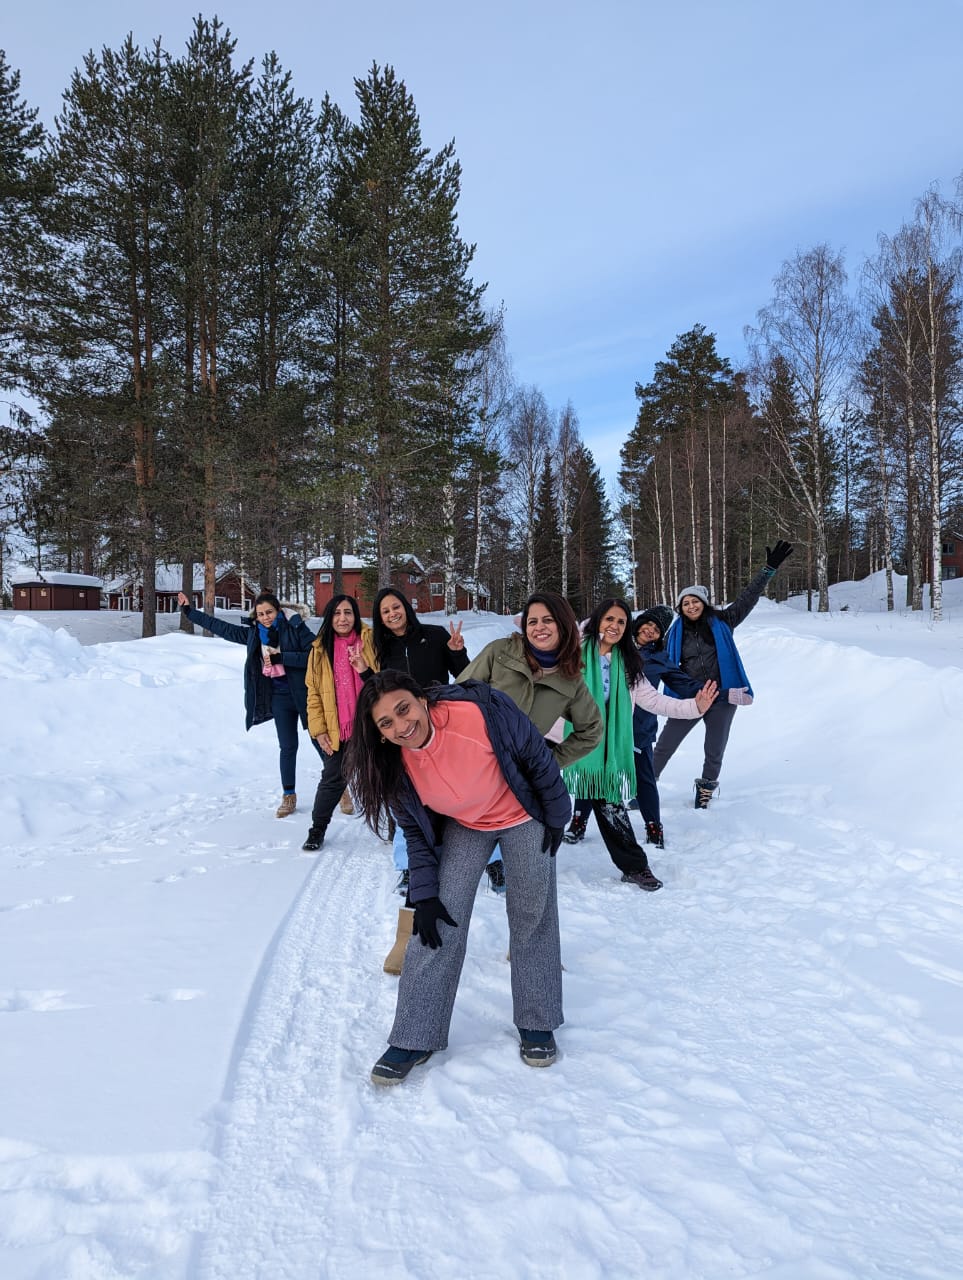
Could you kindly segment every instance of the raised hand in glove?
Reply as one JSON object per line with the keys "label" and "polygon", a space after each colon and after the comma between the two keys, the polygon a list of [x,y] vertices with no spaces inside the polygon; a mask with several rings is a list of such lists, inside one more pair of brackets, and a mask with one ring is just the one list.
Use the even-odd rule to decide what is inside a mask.
{"label": "raised hand in glove", "polygon": [[778,568],[782,563],[793,551],[793,545],[784,540],[779,540],[773,548],[766,547],[766,560],[767,566],[774,570]]}
{"label": "raised hand in glove", "polygon": [[564,835],[564,827],[551,827],[545,826],[542,844],[542,853],[548,852],[551,857],[555,857]]}
{"label": "raised hand in glove", "polygon": [[438,928],[438,922],[443,921],[453,927],[458,927],[457,923],[452,919],[438,896],[414,903],[413,933],[418,935],[423,945],[436,949],[442,946],[442,940]]}

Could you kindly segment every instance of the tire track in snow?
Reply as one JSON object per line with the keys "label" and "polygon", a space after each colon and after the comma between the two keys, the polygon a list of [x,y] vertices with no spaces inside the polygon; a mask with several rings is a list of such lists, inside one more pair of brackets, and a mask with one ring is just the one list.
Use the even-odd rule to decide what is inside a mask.
{"label": "tire track in snow", "polygon": [[[381,930],[370,931],[370,922],[386,919],[385,866],[366,840],[352,840],[343,848],[324,849],[265,957],[238,1034],[220,1115],[219,1162],[207,1235],[196,1243],[189,1275],[201,1280],[261,1280],[324,1275],[324,1258],[339,1221],[350,1215],[350,1179],[351,1095],[359,1091],[359,1057],[369,1058],[372,1045],[384,1039],[385,1012],[371,1006],[370,993],[357,983],[357,974],[380,966]],[[385,989],[385,1000],[393,1000],[395,986]]]}

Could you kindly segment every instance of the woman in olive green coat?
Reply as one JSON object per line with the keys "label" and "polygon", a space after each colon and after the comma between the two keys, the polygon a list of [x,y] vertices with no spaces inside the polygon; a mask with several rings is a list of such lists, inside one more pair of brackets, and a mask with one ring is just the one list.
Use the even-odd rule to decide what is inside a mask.
{"label": "woman in olive green coat", "polygon": [[[459,683],[472,678],[485,682],[508,695],[546,738],[561,770],[592,752],[604,735],[604,719],[581,674],[582,662],[579,625],[571,606],[565,598],[553,591],[534,593],[525,604],[521,617],[521,632],[489,643],[458,677]],[[497,847],[487,870],[492,886],[499,892],[505,892],[504,869]],[[571,725],[570,735],[564,737],[565,721]]]}
{"label": "woman in olive green coat", "polygon": [[[582,662],[578,622],[569,603],[558,593],[547,591],[533,594],[525,604],[521,617],[522,632],[489,643],[458,677],[460,683],[468,679],[482,680],[505,693],[525,712],[548,741],[561,769],[589,754],[602,739],[605,721],[581,674]],[[570,722],[572,731],[563,741],[560,720]]]}

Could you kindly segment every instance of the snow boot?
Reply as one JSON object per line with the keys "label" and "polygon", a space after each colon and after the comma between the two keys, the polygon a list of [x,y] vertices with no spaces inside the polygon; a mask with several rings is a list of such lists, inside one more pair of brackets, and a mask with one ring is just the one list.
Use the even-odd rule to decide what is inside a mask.
{"label": "snow boot", "polygon": [[413,909],[402,907],[399,912],[395,941],[384,962],[383,967],[384,972],[394,975],[400,975],[408,942],[412,934],[412,930],[414,915]]}
{"label": "snow boot", "polygon": [[642,871],[630,874],[623,873],[621,879],[623,883],[632,883],[644,891],[649,892],[655,892],[663,886],[663,882],[656,877],[646,862]]}
{"label": "snow boot", "polygon": [[320,849],[324,842],[325,829],[312,824],[310,828],[307,836],[302,846],[302,850],[308,852],[314,852]]}
{"label": "snow boot", "polygon": [[276,818],[282,818],[287,817],[295,811],[297,806],[297,796],[293,793],[287,793],[282,796],[282,799],[276,811]]}
{"label": "snow boot", "polygon": [[694,807],[697,809],[707,809],[712,798],[713,794],[718,787],[718,781],[713,781],[702,778],[698,778],[694,780],[695,794]]}
{"label": "snow boot", "polygon": [[557,1055],[557,1048],[553,1033],[549,1031],[528,1030],[519,1028],[520,1044],[520,1055],[525,1064],[534,1067],[548,1067],[556,1061]]}
{"label": "snow boot", "polygon": [[340,810],[342,814],[349,815],[353,815],[355,811],[353,801],[349,791],[345,790],[340,799]]}
{"label": "snow boot", "polygon": [[646,842],[660,849],[665,848],[662,822],[646,821]]}
{"label": "snow boot", "polygon": [[506,893],[506,884],[504,872],[504,863],[499,859],[491,862],[486,865],[486,871],[491,887],[496,894],[503,895]]}
{"label": "snow boot", "polygon": [[563,842],[570,844],[578,843],[583,840],[585,836],[587,827],[587,817],[576,814],[573,818],[569,827],[563,836]]}
{"label": "snow boot", "polygon": [[407,1050],[390,1046],[375,1065],[371,1074],[371,1083],[381,1086],[395,1085],[402,1082],[414,1067],[423,1063],[431,1057],[433,1050]]}

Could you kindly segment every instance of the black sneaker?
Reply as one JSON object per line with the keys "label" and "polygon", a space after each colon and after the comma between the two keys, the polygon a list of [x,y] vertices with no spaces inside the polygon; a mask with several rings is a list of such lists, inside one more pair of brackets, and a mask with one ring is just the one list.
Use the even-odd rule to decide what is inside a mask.
{"label": "black sneaker", "polygon": [[504,863],[500,860],[496,860],[487,864],[486,869],[490,884],[495,893],[502,895],[506,893],[506,884],[504,872]]}
{"label": "black sneaker", "polygon": [[304,842],[301,847],[303,851],[313,852],[318,850],[322,847],[324,840],[324,831],[320,828],[312,825]]}
{"label": "black sneaker", "polygon": [[423,1063],[431,1057],[433,1051],[425,1050],[408,1050],[391,1046],[376,1063],[371,1073],[371,1080],[373,1084],[381,1086],[393,1085],[402,1082],[414,1067]]}
{"label": "black sneaker", "polygon": [[406,896],[409,888],[409,870],[405,869],[401,871],[395,887],[395,891],[402,896]]}
{"label": "black sneaker", "polygon": [[557,1048],[553,1032],[523,1029],[519,1028],[520,1044],[520,1056],[527,1065],[534,1067],[546,1067],[552,1065],[557,1059]]}
{"label": "black sneaker", "polygon": [[623,883],[632,883],[644,891],[653,892],[663,887],[663,882],[652,873],[651,869],[647,867],[644,871],[631,874],[622,874],[621,879]]}

